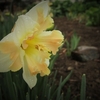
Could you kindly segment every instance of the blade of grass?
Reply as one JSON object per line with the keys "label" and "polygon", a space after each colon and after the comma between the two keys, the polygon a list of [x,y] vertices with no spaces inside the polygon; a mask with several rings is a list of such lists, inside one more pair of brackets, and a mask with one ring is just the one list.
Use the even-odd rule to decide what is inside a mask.
{"label": "blade of grass", "polygon": [[80,96],[80,100],[86,100],[86,75],[84,73],[82,77],[81,87]]}
{"label": "blade of grass", "polygon": [[11,75],[11,72],[4,73],[6,74],[6,80],[8,88],[10,100],[17,100],[14,87]]}
{"label": "blade of grass", "polygon": [[47,98],[47,100],[51,100],[50,99],[51,95],[50,97],[51,93],[51,88],[50,86]]}
{"label": "blade of grass", "polygon": [[[67,81],[68,81],[71,76],[73,72],[73,69],[62,82],[61,85],[61,89]],[[55,91],[51,97],[52,98],[54,98],[58,90],[59,86],[58,87]]]}
{"label": "blade of grass", "polygon": [[59,55],[58,54],[58,53],[54,56],[53,57],[51,60],[49,67],[50,70],[52,70],[55,62]]}
{"label": "blade of grass", "polygon": [[62,80],[62,76],[61,76],[58,89],[57,94],[56,100],[60,100],[60,95],[62,86],[61,85]]}
{"label": "blade of grass", "polygon": [[71,76],[73,72],[73,70],[71,70],[71,71],[63,81],[62,80],[61,86],[65,86],[63,85],[68,81]]}
{"label": "blade of grass", "polygon": [[18,90],[15,83],[13,82],[15,92],[17,100],[18,100]]}
{"label": "blade of grass", "polygon": [[65,97],[65,100],[70,100],[71,95],[71,91],[70,86],[67,91],[67,93]]}
{"label": "blade of grass", "polygon": [[26,100],[30,100],[30,97],[28,91],[26,95]]}
{"label": "blade of grass", "polygon": [[[60,97],[60,100],[63,100],[64,96],[63,92]],[[67,100],[67,99],[66,98],[66,100]]]}

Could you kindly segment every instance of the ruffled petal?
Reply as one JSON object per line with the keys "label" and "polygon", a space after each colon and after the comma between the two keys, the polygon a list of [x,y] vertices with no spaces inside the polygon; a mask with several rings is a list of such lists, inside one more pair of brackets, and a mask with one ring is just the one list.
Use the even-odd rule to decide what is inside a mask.
{"label": "ruffled petal", "polygon": [[17,44],[19,40],[19,45],[21,45],[22,41],[26,39],[26,38],[30,36],[36,31],[37,31],[38,24],[29,17],[24,15],[20,15],[22,16],[19,16],[18,20],[16,22],[13,30],[14,38]]}
{"label": "ruffled petal", "polygon": [[38,35],[38,42],[42,45],[48,48],[48,51],[52,51],[53,54],[57,54],[55,53],[57,52],[59,47],[61,46],[64,39],[64,38],[61,32],[57,30],[53,30],[53,31],[44,32]]}
{"label": "ruffled petal", "polygon": [[28,85],[31,89],[36,85],[37,80],[36,75],[32,75],[29,70],[28,67],[27,60],[25,59],[24,63],[25,61],[23,68],[23,78]]}
{"label": "ruffled petal", "polygon": [[41,16],[43,21],[45,17],[46,18],[48,14],[49,10],[50,12],[49,2],[47,1],[43,1],[39,3],[28,12],[25,14],[30,17],[35,21],[38,21],[38,16],[39,18],[38,11],[42,11],[43,13],[42,12],[43,16]]}
{"label": "ruffled petal", "polygon": [[49,61],[48,61],[50,57],[49,58],[50,54],[48,52],[40,51],[35,49],[31,49],[31,50],[26,51],[26,55],[25,55],[27,60],[29,71],[30,69],[31,74],[35,75],[36,74],[40,73],[41,76],[48,75],[50,74],[50,71],[48,67],[49,63]]}

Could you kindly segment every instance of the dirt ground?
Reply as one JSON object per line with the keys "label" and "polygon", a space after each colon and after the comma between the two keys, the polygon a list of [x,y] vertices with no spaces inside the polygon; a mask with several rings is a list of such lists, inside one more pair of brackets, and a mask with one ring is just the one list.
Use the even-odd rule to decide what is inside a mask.
{"label": "dirt ground", "polygon": [[[57,70],[58,72],[57,79],[59,82],[59,77],[61,76],[65,77],[69,74],[70,70],[70,68],[73,68],[74,70],[72,75],[70,79],[66,84],[64,87],[64,92],[66,92],[68,87],[70,86],[71,88],[71,99],[69,100],[72,100],[73,97],[79,97],[80,95],[80,89],[81,79],[83,74],[86,74],[86,85],[87,85],[86,89],[86,93],[87,99],[85,100],[100,100],[100,58],[98,59],[86,62],[81,62],[71,59],[66,56],[66,50],[65,45],[61,50],[54,66],[54,69],[52,70]],[[100,51],[100,27],[89,27],[87,26],[83,23],[79,23],[78,21],[74,20],[69,20],[65,17],[61,17],[59,18],[54,18],[55,24],[57,28],[58,29],[63,32],[65,39],[67,38],[69,40],[74,31],[75,32],[81,37],[80,43],[79,41],[79,46],[81,45],[94,46],[98,48]]]}

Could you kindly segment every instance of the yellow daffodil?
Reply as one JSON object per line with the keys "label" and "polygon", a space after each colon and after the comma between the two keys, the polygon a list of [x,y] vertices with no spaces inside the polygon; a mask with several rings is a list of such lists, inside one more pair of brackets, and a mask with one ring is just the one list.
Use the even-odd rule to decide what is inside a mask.
{"label": "yellow daffodil", "polygon": [[42,1],[34,7],[28,12],[24,15],[20,15],[17,20],[13,29],[11,30],[13,31],[6,36],[0,41],[0,72],[6,72],[11,70],[12,71],[17,71],[23,68],[23,77],[26,82],[29,86],[30,88],[34,87],[37,81],[36,75],[39,74],[42,76],[47,75],[49,75],[50,71],[48,67],[51,53],[55,55],[58,50],[58,47],[61,46],[62,42],[64,38],[62,34],[59,30],[47,31],[48,28],[52,27],[52,26],[54,23],[53,19],[50,17],[49,13],[50,9],[48,5],[49,5],[49,2],[47,1]]}

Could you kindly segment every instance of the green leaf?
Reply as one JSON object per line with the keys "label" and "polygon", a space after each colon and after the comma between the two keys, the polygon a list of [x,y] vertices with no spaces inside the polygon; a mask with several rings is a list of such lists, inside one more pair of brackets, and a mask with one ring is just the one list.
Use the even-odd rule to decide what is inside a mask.
{"label": "green leaf", "polygon": [[62,93],[59,100],[63,100],[64,96],[64,94]]}
{"label": "green leaf", "polygon": [[49,91],[47,96],[47,100],[50,100],[51,94],[51,88],[50,86]]}
{"label": "green leaf", "polygon": [[17,96],[16,96],[14,87],[12,78],[11,73],[12,72],[9,72],[5,73],[6,77],[5,78],[7,86],[9,96],[9,100],[17,100]]}
{"label": "green leaf", "polygon": [[26,100],[30,100],[30,96],[28,92],[27,92],[26,96]]}
{"label": "green leaf", "polygon": [[61,86],[63,87],[67,81],[68,81],[71,76],[73,72],[73,70],[71,70],[71,71],[63,81],[62,80]]}
{"label": "green leaf", "polygon": [[55,62],[59,55],[58,56],[58,52],[55,56],[54,54],[53,57],[52,57],[50,62],[49,69],[52,70]]}
{"label": "green leaf", "polygon": [[73,69],[67,76],[60,84],[51,97],[52,98],[54,98],[56,94],[57,93],[59,88],[62,88],[69,79],[71,76],[73,72]]}
{"label": "green leaf", "polygon": [[70,100],[71,95],[71,91],[70,86],[67,91],[67,93],[65,97],[65,100]]}
{"label": "green leaf", "polygon": [[86,76],[87,75],[83,74],[81,84],[81,85],[80,98],[80,100],[86,100]]}
{"label": "green leaf", "polygon": [[61,86],[62,79],[62,75],[60,78],[59,86],[58,87],[56,100],[60,100],[60,97],[62,85]]}

